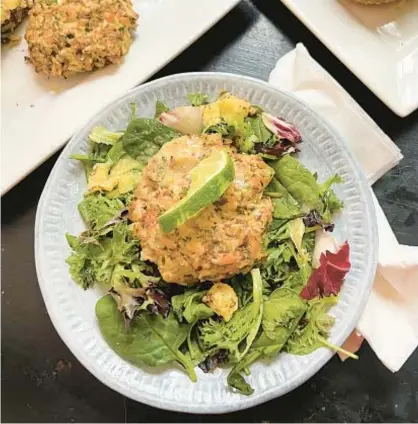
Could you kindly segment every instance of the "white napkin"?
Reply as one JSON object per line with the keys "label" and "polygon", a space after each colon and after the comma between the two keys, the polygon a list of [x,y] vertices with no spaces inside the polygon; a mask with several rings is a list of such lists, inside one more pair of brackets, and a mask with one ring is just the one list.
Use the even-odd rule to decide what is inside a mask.
{"label": "white napkin", "polygon": [[[399,370],[418,345],[418,247],[399,245],[380,206],[374,196],[377,217],[379,237],[379,263],[372,291],[364,312],[357,325],[357,330],[368,342],[385,366],[394,372]],[[310,56],[307,50],[302,44],[298,44],[295,49],[281,58],[271,73],[269,80],[271,84],[293,93],[307,103],[334,126],[344,137],[371,184],[372,184],[400,161],[403,157],[398,148],[341,86]],[[346,343],[349,348],[357,350],[363,338],[355,331]]]}

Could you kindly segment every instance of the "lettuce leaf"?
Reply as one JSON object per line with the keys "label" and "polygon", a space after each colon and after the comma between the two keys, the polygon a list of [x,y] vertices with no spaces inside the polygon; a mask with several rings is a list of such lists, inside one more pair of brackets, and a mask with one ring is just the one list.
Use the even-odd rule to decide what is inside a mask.
{"label": "lettuce leaf", "polygon": [[133,319],[129,328],[127,330],[122,316],[119,312],[116,303],[112,297],[108,295],[100,298],[96,305],[96,314],[101,332],[110,347],[126,360],[138,366],[145,364],[154,368],[172,362],[177,362],[183,366],[192,381],[197,381],[193,365],[189,359],[181,352],[180,347],[185,341],[189,330],[189,325],[179,323],[172,313],[165,319],[158,315],[141,314]]}
{"label": "lettuce leaf", "polygon": [[263,307],[262,291],[263,287],[261,276],[258,269],[253,269],[251,273],[253,280],[253,300],[242,308],[237,310],[228,322],[215,320],[210,318],[198,325],[199,339],[199,346],[205,351],[219,350],[223,349],[229,352],[229,357],[234,361],[240,361],[245,355],[251,346],[258,332],[261,322]]}
{"label": "lettuce leaf", "polygon": [[179,320],[180,321],[185,321],[191,324],[195,323],[196,321],[208,318],[214,315],[213,310],[204,304],[202,300],[207,291],[206,290],[200,291],[193,289],[187,289],[183,294],[179,295],[173,296],[171,300],[173,311]]}
{"label": "lettuce leaf", "polygon": [[320,211],[321,216],[323,221],[327,223],[331,223],[332,221],[333,215],[337,213],[342,210],[344,205],[342,201],[338,199],[334,191],[331,187],[334,184],[338,184],[342,183],[342,178],[338,175],[333,175],[324,183],[320,185],[320,189],[322,204]]}
{"label": "lettuce leaf", "polygon": [[254,362],[261,357],[270,358],[276,355],[280,352],[295,329],[306,310],[306,304],[295,291],[284,288],[279,288],[272,293],[268,299],[264,302],[264,306],[262,320],[262,333],[252,345],[248,353],[231,371],[228,377],[227,381],[229,385],[245,395],[253,394],[253,390],[240,373],[249,367]]}
{"label": "lettuce leaf", "polygon": [[[303,232],[296,238],[295,229],[299,228],[295,224],[301,221],[300,217],[290,221],[274,220],[267,233],[265,249],[267,252],[267,258],[261,266],[261,272],[264,280],[272,289],[283,284],[288,287],[300,292],[307,282],[312,270],[312,256],[315,240],[315,228],[305,228]],[[297,241],[297,247],[291,237]]]}
{"label": "lettuce leaf", "polygon": [[93,168],[96,163],[105,163],[108,159],[108,155],[112,148],[122,136],[123,132],[112,132],[101,126],[98,126],[93,128],[89,136],[89,149],[87,154],[74,154],[70,155],[71,159],[79,160],[83,165],[87,179]]}
{"label": "lettuce leaf", "polygon": [[159,118],[162,113],[167,112],[170,110],[163,102],[157,101],[156,104],[156,109],[155,113],[154,118]]}
{"label": "lettuce leaf", "polygon": [[131,319],[142,311],[145,311],[156,314],[160,314],[164,317],[167,317],[170,311],[170,303],[168,298],[164,292],[156,285],[161,278],[150,275],[144,273],[149,271],[148,267],[142,263],[133,263],[129,269],[120,264],[116,265],[112,274],[111,281],[112,286],[109,292],[116,301],[119,310],[123,315],[126,320],[126,324],[129,324]]}
{"label": "lettuce leaf", "polygon": [[328,314],[328,310],[333,306],[337,304],[338,300],[338,296],[332,296],[325,298],[316,298],[308,302],[308,308],[302,324],[292,334],[287,343],[285,348],[287,352],[298,355],[306,355],[321,347],[324,347],[324,343],[328,337],[331,329],[334,323],[334,318]]}
{"label": "lettuce leaf", "polygon": [[93,193],[84,197],[84,199],[79,203],[78,208],[80,214],[87,226],[92,229],[101,228],[109,221],[119,215],[125,207],[125,205],[119,198],[112,199],[101,193]]}
{"label": "lettuce leaf", "polygon": [[67,260],[72,278],[83,288],[87,289],[95,285],[96,283],[110,286],[112,274],[116,265],[121,263],[124,267],[128,267],[135,263],[140,263],[139,253],[140,253],[138,240],[133,239],[127,223],[122,221],[108,226],[96,231],[88,230],[81,234],[78,238],[67,234],[66,237],[72,251]]}
{"label": "lettuce leaf", "polygon": [[122,136],[124,132],[113,132],[102,126],[98,126],[93,128],[89,135],[89,140],[94,143],[99,144],[112,145],[116,143]]}
{"label": "lettuce leaf", "polygon": [[145,165],[151,157],[158,152],[165,143],[179,136],[177,132],[155,119],[141,118],[136,118],[130,122],[124,134],[121,139],[124,151],[132,157]]}
{"label": "lettuce leaf", "polygon": [[310,353],[321,347],[326,347],[334,351],[339,351],[354,359],[359,359],[356,355],[330,343],[327,340],[335,320],[328,312],[330,308],[338,303],[338,296],[331,296],[322,298],[315,298],[308,301],[308,308],[304,316],[297,327],[288,340],[284,348],[287,352],[297,355],[305,355]]}

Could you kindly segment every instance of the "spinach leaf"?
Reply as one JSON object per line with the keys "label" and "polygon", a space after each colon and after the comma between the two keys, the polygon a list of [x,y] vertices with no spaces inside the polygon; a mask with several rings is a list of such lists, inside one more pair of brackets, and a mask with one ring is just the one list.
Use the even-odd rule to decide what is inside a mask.
{"label": "spinach leaf", "polygon": [[214,315],[214,311],[202,302],[202,298],[206,294],[207,290],[200,291],[193,289],[187,289],[183,294],[174,296],[171,299],[172,308],[174,313],[180,322],[185,321],[191,325],[187,338],[188,353],[192,362],[197,365],[203,361],[209,356],[216,351],[216,349],[204,350],[199,346],[195,325],[198,321],[208,318]]}
{"label": "spinach leaf", "polygon": [[167,112],[170,110],[163,102],[157,101],[156,104],[156,109],[155,113],[154,118],[159,118],[162,113]]}
{"label": "spinach leaf", "polygon": [[278,141],[273,135],[266,127],[263,122],[261,115],[249,117],[245,120],[250,126],[252,134],[257,138],[257,143],[270,144],[274,144]]}
{"label": "spinach leaf", "polygon": [[146,164],[151,157],[158,152],[161,147],[166,143],[179,135],[177,132],[166,126],[157,120],[144,118],[136,118],[130,122],[121,140],[125,152],[140,162]]}
{"label": "spinach leaf", "polygon": [[291,219],[305,215],[304,220],[308,226],[312,226],[319,225],[331,232],[333,230],[332,219],[334,214],[343,208],[343,204],[331,189],[331,185],[342,181],[338,175],[334,175],[323,184],[317,183],[315,175],[310,173],[298,160],[289,155],[285,155],[280,160],[269,163],[275,171],[275,177],[266,190],[266,194],[272,198],[274,206],[274,217],[278,219]]}
{"label": "spinach leaf", "polygon": [[205,305],[202,301],[203,296],[206,294],[206,290],[204,291],[198,291],[195,289],[187,289],[183,294],[174,296],[171,299],[173,311],[180,321],[185,321],[192,324],[199,320],[204,319],[211,317],[214,313],[212,309]]}
{"label": "spinach leaf", "polygon": [[188,97],[192,106],[201,106],[209,103],[208,100],[209,96],[201,92],[197,92],[193,93],[193,92],[188,94]]}
{"label": "spinach leaf", "polygon": [[303,215],[301,207],[297,201],[293,197],[285,187],[281,184],[277,178],[273,178],[273,179],[267,188],[265,194],[272,198],[272,200],[274,207],[273,216],[277,219],[291,219],[295,217]]}
{"label": "spinach leaf", "polygon": [[320,208],[320,188],[312,173],[307,169],[296,159],[288,154],[277,161],[270,163],[270,166],[274,169],[276,177],[280,182],[300,205],[304,213],[307,213],[311,210]]}
{"label": "spinach leaf", "polygon": [[197,381],[193,365],[189,359],[179,350],[181,345],[185,342],[190,326],[178,322],[172,313],[165,319],[158,315],[141,314],[133,319],[129,328],[127,330],[122,316],[119,312],[115,300],[107,294],[96,303],[96,314],[101,332],[103,336],[112,349],[116,351],[122,358],[136,365],[144,364],[155,367],[175,361],[181,364],[185,369],[192,381]]}
{"label": "spinach leaf", "polygon": [[[239,371],[235,369],[235,370],[231,371],[228,376],[227,378],[227,382],[230,387],[234,388],[241,394],[248,396],[252,395],[254,393],[254,389],[247,383],[245,379]],[[255,359],[250,362],[254,362]],[[257,356],[256,360],[259,357]]]}

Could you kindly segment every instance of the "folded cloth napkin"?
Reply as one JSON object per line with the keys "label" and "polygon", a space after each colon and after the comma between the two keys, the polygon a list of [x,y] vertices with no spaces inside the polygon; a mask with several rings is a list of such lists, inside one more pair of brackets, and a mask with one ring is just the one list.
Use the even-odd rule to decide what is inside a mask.
{"label": "folded cloth napkin", "polygon": [[[386,367],[394,372],[399,370],[418,345],[418,247],[399,245],[377,200],[374,195],[379,237],[379,258],[377,272],[369,300],[356,328],[344,346],[354,351],[359,348],[364,337]],[[270,75],[269,83],[292,93],[307,103],[325,119],[335,127],[345,139],[371,184],[396,165],[403,157],[400,151],[390,139],[349,95],[309,54],[307,50],[302,44],[298,44],[295,49],[281,58]]]}

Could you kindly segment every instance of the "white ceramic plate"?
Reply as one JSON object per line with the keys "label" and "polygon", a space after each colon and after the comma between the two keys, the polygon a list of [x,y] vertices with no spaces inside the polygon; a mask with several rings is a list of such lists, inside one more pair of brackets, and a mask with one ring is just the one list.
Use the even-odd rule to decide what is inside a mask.
{"label": "white ceramic plate", "polygon": [[[139,23],[134,42],[121,66],[113,65],[96,72],[77,75],[67,79],[48,78],[35,72],[32,66],[25,63],[24,58],[27,54],[27,46],[25,41],[14,47],[2,47],[1,130],[1,196],[66,143],[71,135],[83,125],[88,118],[98,111],[106,104],[136,85],[144,81],[192,43],[237,4],[240,0],[134,0],[135,9],[140,13]],[[25,24],[19,29],[22,36]]]}
{"label": "white ceramic plate", "polygon": [[345,204],[344,210],[336,222],[335,235],[339,241],[349,240],[351,248],[351,269],[347,276],[338,305],[333,310],[336,322],[331,335],[331,342],[340,345],[353,329],[366,302],[375,272],[377,245],[376,226],[370,188],[344,143],[332,129],[304,104],[291,95],[277,90],[262,81],[233,75],[211,73],[178,74],[137,87],[104,109],[73,137],[57,161],[45,187],[38,208],[35,231],[35,244],[36,264],[40,287],[51,319],[61,337],[73,353],[88,370],[108,386],[133,399],[160,408],[197,413],[221,413],[250,407],[290,391],[312,376],[332,357],[332,351],[322,348],[307,356],[295,356],[283,354],[270,363],[259,362],[253,365],[249,380],[256,392],[251,396],[246,397],[233,392],[226,386],[227,370],[218,369],[213,373],[205,374],[197,368],[198,382],[193,384],[182,370],[175,366],[162,369],[136,368],[123,360],[109,348],[102,338],[96,322],[94,306],[101,293],[93,290],[85,292],[71,280],[65,260],[70,252],[63,233],[77,234],[84,228],[76,206],[87,188],[81,164],[68,158],[71,153],[86,152],[88,134],[94,125],[104,125],[113,130],[125,128],[130,120],[131,112],[130,103],[136,102],[138,116],[153,117],[157,98],[171,107],[188,104],[187,93],[193,91],[204,91],[214,98],[223,88],[260,105],[274,115],[282,116],[297,125],[304,139],[300,158],[311,170],[318,170],[321,181],[337,171],[345,181],[335,189]]}
{"label": "white ceramic plate", "polygon": [[399,0],[393,3],[385,5],[361,5],[352,0],[281,0],[285,5],[371,90],[391,109],[399,116],[404,117],[408,115],[418,107],[418,0]]}

